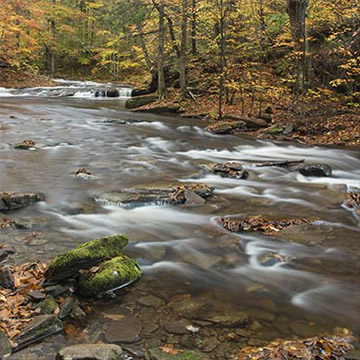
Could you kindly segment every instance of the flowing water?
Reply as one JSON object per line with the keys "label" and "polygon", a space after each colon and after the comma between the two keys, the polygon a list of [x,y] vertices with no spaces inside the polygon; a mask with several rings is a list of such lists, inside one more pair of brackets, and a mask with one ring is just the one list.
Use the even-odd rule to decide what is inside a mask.
{"label": "flowing water", "polygon": [[[360,155],[355,150],[309,147],[291,143],[277,143],[234,136],[216,136],[202,130],[201,121],[129,112],[124,109],[125,97],[129,95],[129,88],[125,88],[117,99],[95,98],[94,83],[63,83],[54,89],[0,90],[0,191],[40,192],[45,195],[46,201],[5,216],[33,224],[30,233],[19,230],[0,231],[0,242],[16,246],[16,262],[39,258],[43,260],[92,238],[119,233],[129,234],[130,242],[127,252],[138,259],[144,271],[144,279],[152,279],[155,294],[165,292],[167,299],[183,290],[195,297],[205,297],[215,308],[245,311],[266,324],[268,337],[318,334],[339,325],[357,330],[359,323],[359,259],[360,219],[356,213],[342,205],[344,183],[349,190],[358,190],[360,186]],[[157,206],[152,204],[124,208],[120,204],[95,202],[101,194],[139,187],[155,187],[176,182],[203,182],[215,188],[215,196],[202,207]],[[213,175],[199,175],[201,166],[213,162],[237,161],[247,164],[272,160],[302,160],[329,164],[334,170],[331,178],[311,178],[280,168],[250,168],[251,180],[228,179]],[[218,226],[217,218],[226,215],[253,215],[283,216],[318,219],[318,226],[307,226],[300,231],[286,230],[274,236],[265,236],[260,233],[233,234]],[[264,266],[259,260],[269,252],[292,258],[290,262]],[[41,148],[28,151],[15,150],[14,145],[26,139],[34,140]],[[97,177],[91,181],[75,178],[76,169],[85,167]]]}

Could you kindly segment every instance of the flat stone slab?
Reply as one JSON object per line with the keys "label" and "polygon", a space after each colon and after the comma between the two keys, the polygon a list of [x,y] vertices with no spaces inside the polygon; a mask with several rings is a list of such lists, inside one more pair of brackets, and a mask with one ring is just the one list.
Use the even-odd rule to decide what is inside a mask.
{"label": "flat stone slab", "polygon": [[56,356],[56,360],[119,360],[123,352],[120,346],[112,344],[81,344],[67,347],[61,350]]}
{"label": "flat stone slab", "polygon": [[161,299],[152,295],[147,295],[149,296],[144,296],[138,299],[137,300],[138,303],[144,306],[148,307],[152,307],[157,308],[165,304],[165,302]]}
{"label": "flat stone slab", "polygon": [[38,341],[63,330],[63,326],[62,321],[58,319],[56,315],[41,315],[33,318],[31,322],[25,327],[22,333],[13,339],[16,344],[17,342],[16,350],[20,350],[28,345]]}
{"label": "flat stone slab", "polygon": [[246,312],[234,311],[234,312],[224,313],[210,313],[205,315],[201,317],[203,320],[206,320],[219,325],[226,327],[243,327],[249,324],[249,317]]}
{"label": "flat stone slab", "polygon": [[142,329],[142,325],[141,320],[135,317],[131,316],[127,316],[117,321],[112,323],[108,328],[105,333],[105,340],[109,343],[121,344],[122,343],[132,343],[138,340]]}
{"label": "flat stone slab", "polygon": [[191,325],[192,324],[188,321],[184,319],[183,320],[170,322],[166,324],[165,325],[164,327],[166,331],[173,334],[182,335],[189,334],[190,332],[191,331],[187,330],[187,326]]}

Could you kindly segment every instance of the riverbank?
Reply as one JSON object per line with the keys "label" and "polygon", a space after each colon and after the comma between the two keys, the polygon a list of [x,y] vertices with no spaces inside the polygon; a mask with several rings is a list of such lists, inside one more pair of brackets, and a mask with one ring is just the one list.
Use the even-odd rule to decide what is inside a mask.
{"label": "riverbank", "polygon": [[[280,95],[273,91],[267,91],[261,106],[262,110],[260,115],[251,94],[242,95],[241,99],[232,99],[233,104],[224,103],[223,110],[223,119],[220,124],[221,128],[229,124],[233,129],[226,131],[213,131],[217,133],[231,133],[240,134],[245,133],[259,139],[266,139],[278,141],[294,141],[309,145],[333,146],[337,147],[360,148],[360,108],[354,103],[349,104],[349,99],[329,91],[312,91],[305,95],[295,96],[284,88]],[[180,89],[169,88],[165,100],[156,100],[151,95],[151,102],[143,106],[136,107],[136,111],[142,111],[161,114],[171,114],[189,118],[204,119],[204,129],[211,122],[216,130],[219,126],[218,115],[218,98],[217,94],[205,91],[194,91],[197,95],[191,93],[186,100],[180,100]],[[46,86],[56,86],[57,84],[48,76],[25,72],[20,73],[10,69],[0,69],[0,87],[11,88],[19,88]],[[246,127],[234,125],[234,118],[241,123],[241,118],[259,119],[266,122],[266,126],[256,126]],[[146,86],[134,77],[128,80],[135,87],[140,88]],[[91,77],[91,81],[100,81]]]}
{"label": "riverbank", "polygon": [[[296,105],[290,95],[281,101],[275,99],[267,98],[261,115],[251,112],[251,103],[245,101],[241,115],[239,104],[231,105],[224,105],[223,115],[224,119],[220,122],[222,127],[234,121],[233,117],[239,121],[245,120],[241,118],[259,119],[266,122],[265,126],[254,126],[246,129],[236,126],[230,131],[223,131],[227,134],[231,133],[240,134],[245,132],[250,135],[260,139],[288,141],[294,141],[309,145],[337,146],[341,147],[360,148],[360,109],[354,106],[349,108],[338,99],[329,100],[326,96],[320,99],[308,97],[296,98]],[[189,117],[206,120],[205,128],[209,122],[219,125],[217,118],[218,110],[218,100],[216,95],[204,95],[195,99],[179,100],[180,95],[178,90],[170,89],[167,98],[140,107],[136,110],[157,113],[176,113],[182,117]]]}

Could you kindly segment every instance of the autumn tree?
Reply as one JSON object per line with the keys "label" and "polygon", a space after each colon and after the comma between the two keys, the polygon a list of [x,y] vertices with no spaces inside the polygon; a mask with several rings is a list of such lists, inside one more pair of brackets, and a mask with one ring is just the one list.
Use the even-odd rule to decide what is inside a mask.
{"label": "autumn tree", "polygon": [[309,4],[309,0],[287,0],[287,10],[289,15],[291,32],[293,40],[295,46],[296,56],[296,89],[299,91],[303,91],[305,87],[306,75],[307,70],[306,63],[307,40],[306,29],[306,11]]}

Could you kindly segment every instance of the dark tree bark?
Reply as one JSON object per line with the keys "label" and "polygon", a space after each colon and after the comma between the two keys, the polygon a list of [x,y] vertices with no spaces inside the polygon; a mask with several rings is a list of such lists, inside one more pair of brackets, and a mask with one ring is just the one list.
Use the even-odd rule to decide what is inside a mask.
{"label": "dark tree bark", "polygon": [[174,29],[174,25],[170,15],[165,12],[164,12],[166,19],[168,23],[169,34],[171,39],[173,48],[176,54],[177,58],[179,58],[181,57],[181,53],[177,43],[176,40]]}
{"label": "dark tree bark", "polygon": [[152,62],[146,46],[145,38],[141,24],[137,24],[137,29],[139,34],[140,42],[141,47],[143,52],[147,68],[149,72],[152,72],[153,67],[153,63]]}
{"label": "dark tree bark", "polygon": [[297,54],[296,69],[296,90],[302,92],[305,88],[306,76],[307,72],[306,55],[307,48],[306,35],[306,11],[309,4],[309,0],[287,0],[287,10],[289,15],[291,32]]}
{"label": "dark tree bark", "polygon": [[[54,77],[55,73],[55,53],[54,49],[51,49],[50,52],[50,64],[51,76]],[[54,19],[53,18],[50,22],[50,24],[51,32],[55,43],[56,31],[56,24]],[[56,4],[56,0],[53,0],[53,4],[55,5]]]}
{"label": "dark tree bark", "polygon": [[191,43],[192,55],[195,56],[197,55],[197,12],[196,14],[197,8],[197,0],[192,0],[192,7],[191,12],[192,10],[191,23]]}
{"label": "dark tree bark", "polygon": [[188,8],[188,0],[182,0],[182,10],[181,33],[181,46],[180,69],[180,77],[181,99],[185,99],[187,95],[187,86],[186,71],[187,49],[187,30]]}

